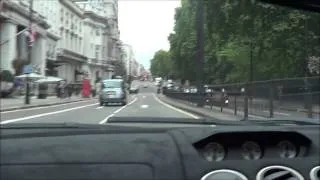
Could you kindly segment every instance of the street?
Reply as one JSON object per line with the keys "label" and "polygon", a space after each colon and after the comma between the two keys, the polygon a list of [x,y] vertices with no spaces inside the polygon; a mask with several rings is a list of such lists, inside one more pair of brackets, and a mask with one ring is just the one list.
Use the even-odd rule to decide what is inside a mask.
{"label": "street", "polygon": [[[136,81],[135,84],[140,85],[140,92],[137,94],[130,95],[128,104],[124,106],[117,105],[99,106],[98,99],[94,99],[87,101],[83,101],[45,107],[39,107],[28,109],[23,109],[1,112],[1,124],[16,123],[76,123],[99,124],[108,123],[108,119],[112,117],[164,117],[187,118],[196,119],[199,117],[175,108],[163,102],[156,97],[156,89],[151,82],[142,82]],[[142,87],[145,83],[149,84],[147,88]]]}

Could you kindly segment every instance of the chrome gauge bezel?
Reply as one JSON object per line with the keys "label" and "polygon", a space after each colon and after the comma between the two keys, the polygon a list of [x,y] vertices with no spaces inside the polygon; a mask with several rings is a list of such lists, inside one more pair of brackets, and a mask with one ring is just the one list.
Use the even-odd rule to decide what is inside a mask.
{"label": "chrome gauge bezel", "polygon": [[[261,159],[262,155],[263,155],[263,151],[261,147],[257,142],[251,141],[245,141],[242,145],[241,147],[242,151],[241,153],[243,158],[246,160],[256,160]],[[251,156],[250,153],[256,153],[255,155]]]}
{"label": "chrome gauge bezel", "polygon": [[[279,151],[279,154],[281,158],[295,158],[298,154],[298,148],[295,144],[288,140],[282,140],[277,143],[277,147]],[[288,146],[291,146],[289,147],[293,149],[288,150]],[[288,152],[289,151],[291,152]]]}
{"label": "chrome gauge bezel", "polygon": [[213,176],[217,174],[222,173],[231,174],[237,177],[237,179],[244,180],[248,180],[248,179],[245,175],[240,172],[234,170],[226,169],[218,169],[220,170],[215,170],[208,173],[203,176],[200,180],[209,180],[213,178],[210,176]]}
{"label": "chrome gauge bezel", "polygon": [[[226,156],[226,151],[224,147],[224,146],[219,143],[215,142],[210,142],[203,148],[202,155],[207,161],[212,162],[216,162],[224,160]],[[219,154],[219,157],[216,156]],[[215,155],[213,154],[216,153]]]}

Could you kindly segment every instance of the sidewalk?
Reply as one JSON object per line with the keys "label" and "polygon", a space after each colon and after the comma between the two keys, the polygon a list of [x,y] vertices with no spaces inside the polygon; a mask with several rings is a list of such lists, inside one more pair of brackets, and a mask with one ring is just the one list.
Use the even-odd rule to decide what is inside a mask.
{"label": "sidewalk", "polygon": [[36,107],[45,106],[55,105],[68,103],[80,101],[92,100],[92,98],[83,98],[80,96],[73,96],[70,98],[66,98],[62,99],[58,98],[55,96],[50,96],[45,99],[38,99],[35,97],[30,97],[30,103],[29,105],[25,105],[24,102],[24,96],[18,96],[20,97],[8,98],[2,98],[0,99],[1,103],[0,111],[2,112],[5,111],[9,111],[19,109],[23,109]]}

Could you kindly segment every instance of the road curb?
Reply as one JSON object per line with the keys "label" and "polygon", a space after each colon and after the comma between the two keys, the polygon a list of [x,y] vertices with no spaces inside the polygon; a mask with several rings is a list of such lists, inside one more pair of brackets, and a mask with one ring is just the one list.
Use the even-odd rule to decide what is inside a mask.
{"label": "road curb", "polygon": [[[283,110],[294,112],[301,112],[308,113],[308,110],[306,109],[304,109],[290,108],[281,107],[278,109]],[[320,114],[320,112],[314,111],[311,112],[314,114]]]}
{"label": "road curb", "polygon": [[0,110],[0,112],[4,112],[16,110],[23,109],[28,109],[38,107],[45,107],[57,105],[62,104],[68,104],[76,102],[85,101],[89,101],[94,99],[78,99],[80,100],[76,100],[64,102],[59,102],[47,104],[41,104],[35,105],[25,106],[15,107],[3,109]]}
{"label": "road curb", "polygon": [[[191,113],[201,117],[206,118],[212,119],[220,121],[227,121],[225,120],[227,119],[218,118],[215,116],[214,116],[212,112],[206,112],[205,113],[206,109],[204,109],[196,107],[192,107],[192,106],[177,102],[175,103],[173,103],[174,99],[173,98],[171,102],[171,100],[172,99],[165,96],[158,95],[157,97],[162,101],[172,106]],[[233,121],[235,120],[226,120],[228,121]],[[171,99],[169,100],[167,99]]]}

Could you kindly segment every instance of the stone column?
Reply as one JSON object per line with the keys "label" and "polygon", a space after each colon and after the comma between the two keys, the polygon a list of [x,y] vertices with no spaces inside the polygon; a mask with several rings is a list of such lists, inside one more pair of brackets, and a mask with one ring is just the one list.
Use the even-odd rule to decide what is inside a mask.
{"label": "stone column", "polygon": [[14,23],[14,22],[7,20],[6,21],[0,22],[1,23],[0,36],[0,40],[1,42],[6,41],[5,44],[1,45],[0,62],[0,69],[5,70],[9,70],[13,73],[15,73],[13,68],[12,65],[12,61],[16,58],[17,54],[16,48],[17,44],[16,38],[17,30],[17,24]]}
{"label": "stone column", "polygon": [[36,40],[33,44],[32,51],[32,55],[31,64],[35,67],[39,68],[39,72],[41,75],[45,75],[46,61],[46,39],[42,36],[37,36]]}

